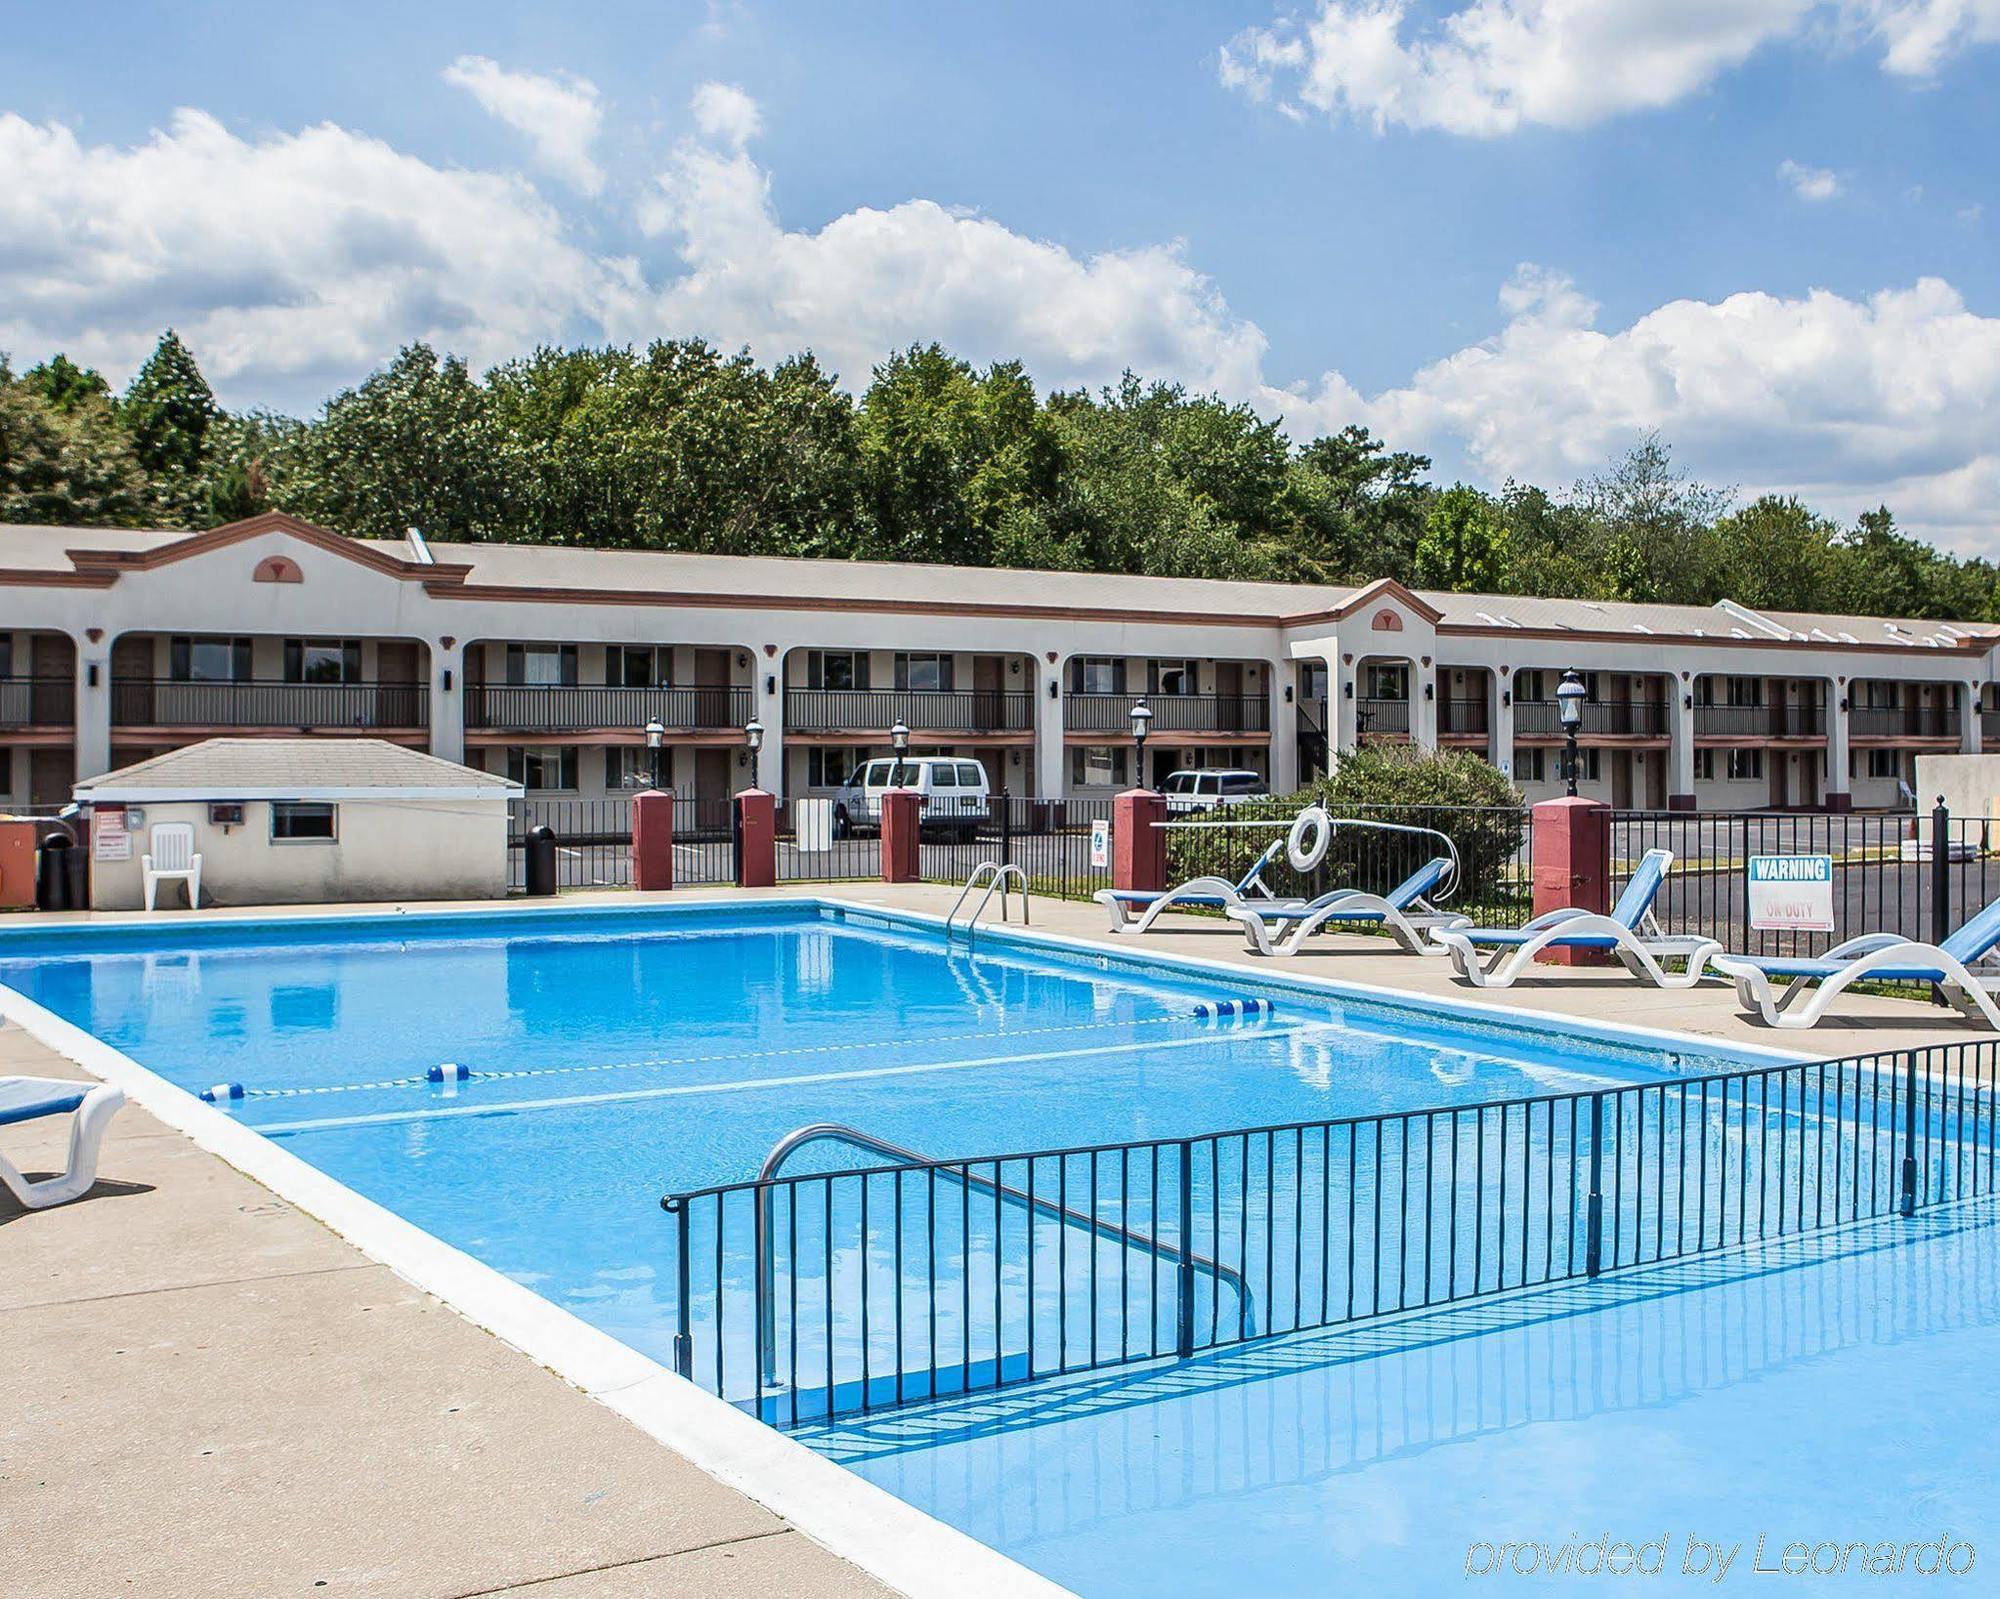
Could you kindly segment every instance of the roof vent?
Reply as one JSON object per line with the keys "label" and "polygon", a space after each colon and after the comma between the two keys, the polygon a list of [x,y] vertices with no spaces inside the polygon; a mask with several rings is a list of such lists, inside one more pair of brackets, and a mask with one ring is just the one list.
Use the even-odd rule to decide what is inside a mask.
{"label": "roof vent", "polygon": [[411,549],[411,558],[418,564],[429,566],[436,564],[434,556],[426,540],[417,526],[409,526],[406,531],[406,537]]}

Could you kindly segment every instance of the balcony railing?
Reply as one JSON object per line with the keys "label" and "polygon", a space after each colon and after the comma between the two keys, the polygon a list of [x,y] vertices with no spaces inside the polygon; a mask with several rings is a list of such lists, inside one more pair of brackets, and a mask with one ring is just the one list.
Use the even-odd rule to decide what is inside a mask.
{"label": "balcony railing", "polygon": [[1823,706],[1802,704],[1754,705],[1711,705],[1694,706],[1694,731],[1697,737],[1748,739],[1822,737],[1826,731],[1825,711]]}
{"label": "balcony railing", "polygon": [[1955,738],[1958,733],[1958,711],[1955,707],[1930,705],[1913,705],[1894,707],[1857,707],[1850,712],[1850,736],[1869,738]]}
{"label": "balcony railing", "polygon": [[[1151,713],[1150,735],[1182,733],[1268,733],[1270,729],[1269,699],[1261,694],[1213,695],[1144,695]],[[1066,727],[1072,732],[1129,735],[1131,709],[1140,694],[1070,693],[1066,698]]]}
{"label": "balcony railing", "polygon": [[414,729],[428,726],[428,687],[417,683],[322,684],[251,680],[233,682],[121,679],[111,685],[111,719],[114,726],[173,727],[240,727],[302,729]]}
{"label": "balcony railing", "polygon": [[1384,735],[1407,734],[1410,730],[1409,702],[1405,699],[1364,697],[1357,701],[1357,733],[1364,735]]}
{"label": "balcony railing", "polygon": [[[1667,705],[1656,701],[1586,701],[1580,708],[1579,737],[1631,737],[1664,738],[1671,734]],[[1563,737],[1559,706],[1550,700],[1517,702],[1513,708],[1515,737]]]}
{"label": "balcony railing", "polygon": [[1438,701],[1438,730],[1440,735],[1468,735],[1485,736],[1489,730],[1488,703],[1485,697],[1446,698]]}
{"label": "balcony railing", "polygon": [[465,712],[468,729],[529,733],[568,733],[603,730],[639,730],[656,719],[671,733],[734,730],[744,727],[752,717],[752,690],[746,686],[633,687],[617,686],[475,684],[467,686]]}
{"label": "balcony railing", "polygon": [[0,727],[66,727],[74,725],[74,683],[70,677],[0,678]]}
{"label": "balcony railing", "polygon": [[900,721],[915,734],[982,734],[1031,731],[1033,724],[1033,695],[1027,691],[957,690],[788,689],[785,698],[785,726],[792,733],[884,735]]}
{"label": "balcony railing", "polygon": [[1980,714],[1981,739],[1991,741],[2000,740],[2000,709],[1983,709]]}

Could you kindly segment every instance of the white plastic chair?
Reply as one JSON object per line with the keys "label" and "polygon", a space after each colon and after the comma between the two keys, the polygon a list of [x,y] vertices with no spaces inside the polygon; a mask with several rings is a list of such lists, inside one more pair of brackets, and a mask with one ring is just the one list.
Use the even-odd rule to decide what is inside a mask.
{"label": "white plastic chair", "polygon": [[123,1091],[111,1085],[52,1079],[0,1076],[0,1126],[30,1121],[42,1117],[68,1113],[73,1115],[66,1170],[57,1176],[31,1181],[8,1159],[0,1154],[0,1182],[25,1209],[39,1209],[68,1202],[87,1192],[95,1183],[100,1146],[111,1119],[124,1102]]}
{"label": "white plastic chair", "polygon": [[202,857],[194,848],[195,831],[191,823],[156,823],[149,831],[150,850],[142,856],[145,909],[150,912],[155,909],[158,886],[163,881],[183,881],[188,884],[190,908],[198,908]]}

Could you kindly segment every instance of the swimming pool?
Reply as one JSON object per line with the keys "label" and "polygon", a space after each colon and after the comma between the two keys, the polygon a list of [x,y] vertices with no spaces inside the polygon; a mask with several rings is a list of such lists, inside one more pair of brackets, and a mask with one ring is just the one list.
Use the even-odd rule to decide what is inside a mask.
{"label": "swimming pool", "polygon": [[[843,1459],[853,1435],[823,1430],[827,1409],[950,1398],[980,1386],[1200,1348],[1352,1316],[1578,1276],[1589,1228],[1576,1179],[1584,1152],[1605,1151],[1610,1266],[1706,1247],[1711,1210],[1746,1239],[1766,1218],[1876,1214],[1893,1200],[1896,1095],[1861,1070],[1810,1081],[1667,1037],[1530,1023],[1518,1017],[997,932],[949,946],[933,924],[829,903],[157,924],[0,937],[0,981],[187,1090],[218,1089],[226,1113],[337,1180],[616,1338]],[[841,1142],[810,1145],[763,1209],[727,1201],[788,1132],[827,1121],[933,1158],[907,1170]],[[987,1537],[986,1511],[926,1490],[905,1458],[955,1433],[920,1420],[868,1474]],[[1740,1175],[1814,1128],[1813,1164]],[[1678,1137],[1682,1195],[1670,1203],[1659,1147]],[[1991,1164],[1990,1076],[1976,1093]],[[697,1198],[663,1215],[666,1193]]]}

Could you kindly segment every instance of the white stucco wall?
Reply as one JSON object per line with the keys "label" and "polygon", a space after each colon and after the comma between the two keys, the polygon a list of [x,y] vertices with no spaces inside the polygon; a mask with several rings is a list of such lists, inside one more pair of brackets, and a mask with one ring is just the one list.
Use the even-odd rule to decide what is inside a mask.
{"label": "white stucco wall", "polygon": [[[130,860],[91,862],[92,904],[95,909],[133,909],[143,906],[142,857],[153,825],[191,822],[202,861],[202,904],[231,905],[494,898],[506,893],[506,801],[468,796],[449,800],[339,800],[336,841],[273,841],[270,802],[246,802],[242,825],[224,828],[208,822],[208,802],[146,802],[143,826],[134,830]],[[184,904],[180,884],[163,884],[162,905]]]}

